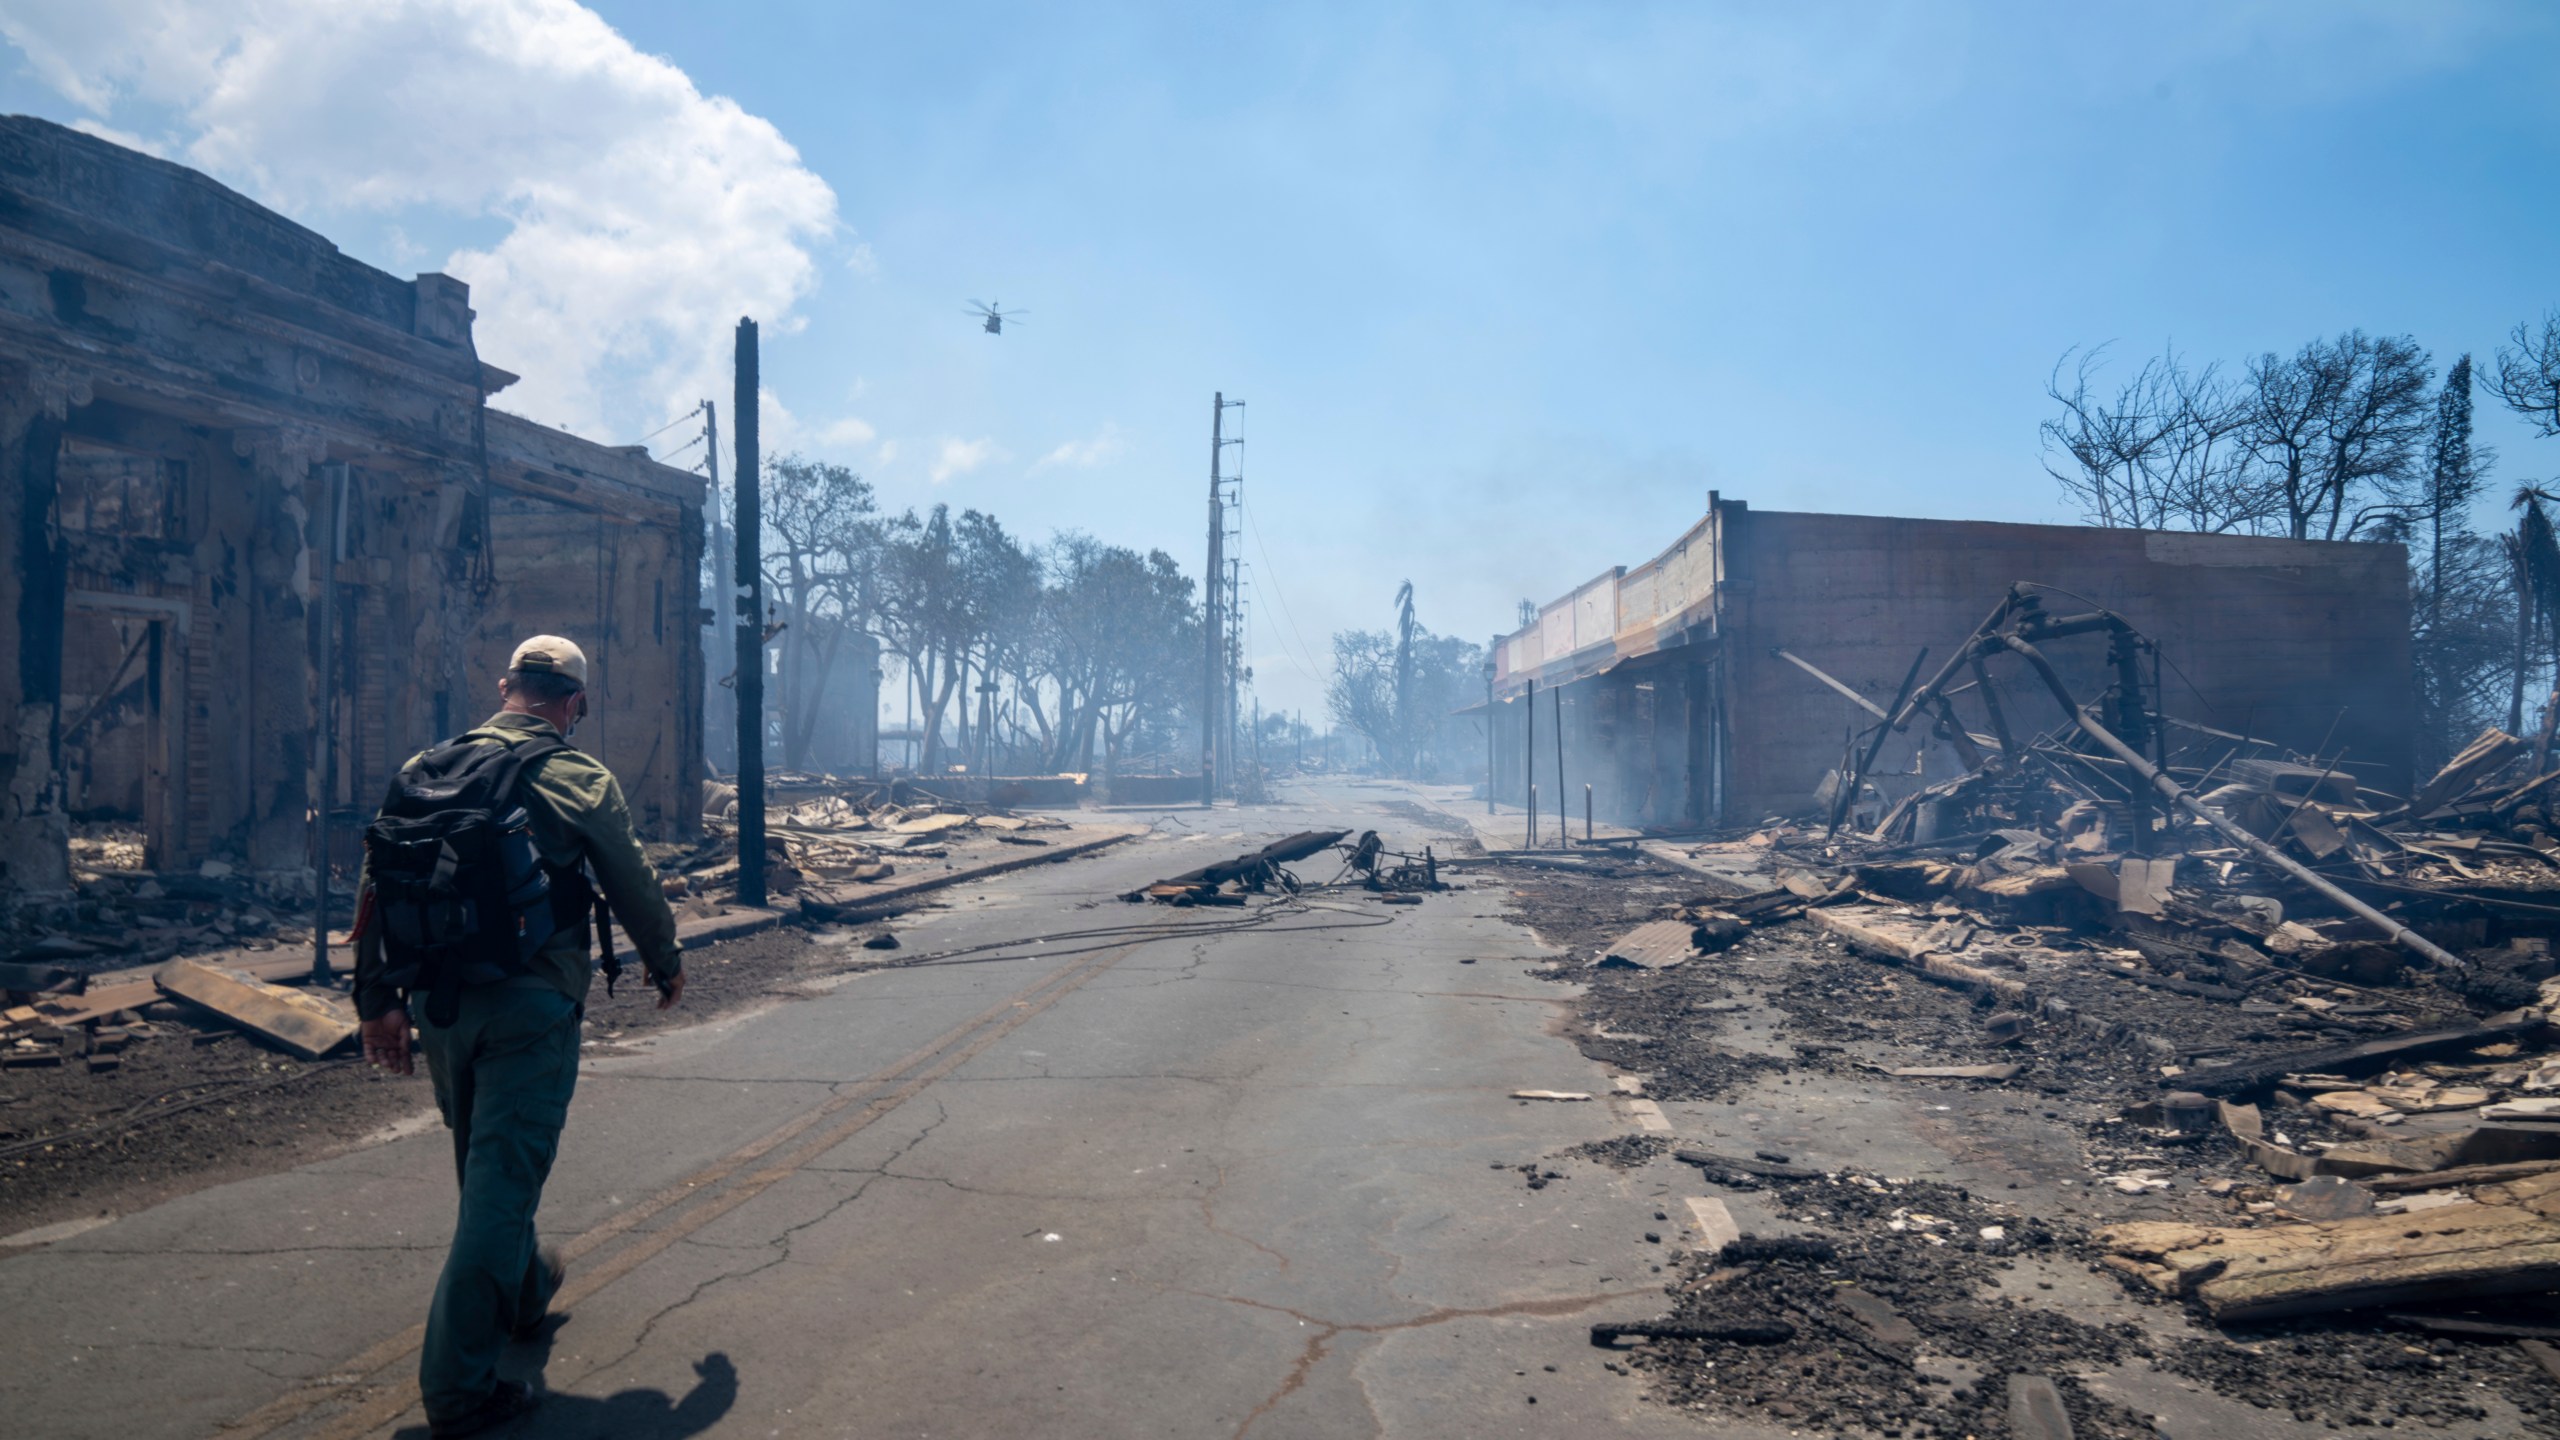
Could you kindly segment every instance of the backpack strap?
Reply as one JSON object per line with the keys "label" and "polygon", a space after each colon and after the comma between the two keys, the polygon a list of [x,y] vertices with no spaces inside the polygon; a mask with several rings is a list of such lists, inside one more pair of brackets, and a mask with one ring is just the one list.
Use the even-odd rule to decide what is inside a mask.
{"label": "backpack strap", "polygon": [[513,795],[523,772],[527,767],[571,748],[559,736],[538,736],[522,743],[491,742],[506,745],[507,753],[494,770],[488,795],[492,811],[502,811]]}

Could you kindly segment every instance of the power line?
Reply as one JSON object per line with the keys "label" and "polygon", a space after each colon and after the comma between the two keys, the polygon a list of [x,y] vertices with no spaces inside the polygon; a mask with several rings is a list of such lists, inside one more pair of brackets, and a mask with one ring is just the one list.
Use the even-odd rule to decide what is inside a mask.
{"label": "power line", "polygon": [[[1259,531],[1258,522],[1250,508],[1243,505],[1240,496],[1239,507],[1244,513],[1248,528],[1252,534],[1258,552],[1263,558],[1266,571],[1272,578],[1275,600],[1282,612],[1292,638],[1296,641],[1299,653],[1291,656],[1292,661],[1309,680],[1321,687],[1324,683],[1311,648],[1304,640],[1277,581],[1276,569],[1269,560],[1267,546]],[[1301,658],[1307,663],[1299,665]]]}
{"label": "power line", "polygon": [[636,443],[644,445],[658,436],[702,414],[702,407],[698,405],[694,409],[687,411],[643,437]]}

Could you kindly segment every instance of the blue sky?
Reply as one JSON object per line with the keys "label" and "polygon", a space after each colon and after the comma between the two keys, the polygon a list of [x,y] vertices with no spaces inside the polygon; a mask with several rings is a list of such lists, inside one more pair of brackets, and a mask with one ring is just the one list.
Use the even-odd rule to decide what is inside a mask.
{"label": "blue sky", "polygon": [[[546,418],[632,440],[713,379],[724,300],[770,315],[764,366],[784,438],[861,468],[891,505],[981,506],[1032,538],[1069,526],[1199,563],[1210,392],[1245,396],[1257,672],[1268,704],[1317,710],[1327,634],[1385,622],[1396,582],[1413,579],[1426,625],[1478,638],[1509,626],[1514,605],[1652,555],[1720,489],[1763,508],[2067,521],[2037,450],[2044,378],[2065,347],[2114,339],[2128,363],[2164,344],[2227,363],[2350,327],[2412,334],[2445,364],[2559,302],[2560,12],[2524,5],[1292,6],[1288,7],[590,3],[630,46],[769,126],[833,197],[824,215],[803,187],[741,219],[675,171],[643,225],[726,233],[717,282],[669,261],[617,307],[666,302],[676,362],[601,370]],[[385,198],[329,181],[349,156],[269,171],[184,76],[62,37],[71,21],[19,44],[0,104],[100,127],[190,158],[402,273],[518,239],[559,156],[518,157],[505,184],[425,183]],[[2484,402],[2500,485],[2560,474],[2560,441],[2534,441]],[[557,18],[567,0],[415,0],[480,25]],[[807,272],[781,281],[754,216],[792,233]],[[457,62],[449,108],[517,85]],[[1031,312],[998,340],[962,313],[971,298]],[[545,122],[540,82],[495,100],[520,129]],[[491,151],[521,142],[453,121]],[[577,356],[525,338],[556,369]]]}

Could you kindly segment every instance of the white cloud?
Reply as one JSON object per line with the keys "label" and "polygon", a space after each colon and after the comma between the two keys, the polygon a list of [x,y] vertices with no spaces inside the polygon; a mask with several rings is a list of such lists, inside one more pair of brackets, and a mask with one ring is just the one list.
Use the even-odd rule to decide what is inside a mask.
{"label": "white cloud", "polygon": [[1035,461],[1031,468],[1034,472],[1055,467],[1090,469],[1118,458],[1126,449],[1125,441],[1117,424],[1107,423],[1089,439],[1065,441]]}
{"label": "white cloud", "polygon": [[876,428],[860,418],[848,416],[823,425],[815,431],[814,439],[819,445],[834,449],[853,449],[870,445],[877,438]]}
{"label": "white cloud", "polygon": [[972,440],[946,439],[940,442],[930,473],[931,483],[939,485],[954,477],[975,471],[992,460],[1002,458],[1005,452],[991,439],[981,438]]}
{"label": "white cloud", "polygon": [[289,213],[423,210],[500,230],[493,242],[456,249],[442,267],[471,284],[483,358],[526,377],[504,397],[509,407],[617,441],[706,395],[727,392],[732,325],[744,313],[781,334],[801,323],[792,308],[818,283],[812,248],[840,230],[833,193],[770,123],[699,89],[669,61],[642,53],[575,0],[274,0],[216,5],[177,0],[40,0],[0,13],[0,33],[25,53],[33,73],[105,127],[136,114],[168,117],[166,152]]}

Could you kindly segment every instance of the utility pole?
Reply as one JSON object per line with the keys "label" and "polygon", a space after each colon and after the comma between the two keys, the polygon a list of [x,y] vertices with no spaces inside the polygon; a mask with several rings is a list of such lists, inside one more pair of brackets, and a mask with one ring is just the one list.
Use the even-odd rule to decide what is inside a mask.
{"label": "utility pole", "polygon": [[[1223,741],[1223,771],[1232,779],[1240,773],[1246,738],[1242,695],[1244,685],[1250,681],[1250,669],[1244,664],[1245,634],[1241,596],[1242,540],[1240,527],[1230,532],[1237,554],[1228,560],[1225,605],[1227,627],[1224,713],[1227,723]],[[1238,493],[1233,503],[1233,513],[1240,516],[1242,502]],[[1232,485],[1238,477],[1228,477]]]}
{"label": "utility pole", "polygon": [[752,319],[742,317],[736,330],[734,399],[736,520],[736,669],[739,818],[738,829],[738,901],[742,906],[763,907],[766,902],[763,595],[760,547],[761,513],[759,435],[759,366],[758,327]]}
{"label": "utility pole", "polygon": [[1224,573],[1223,543],[1224,535],[1223,491],[1220,473],[1223,451],[1223,392],[1213,393],[1212,463],[1209,482],[1207,556],[1203,576],[1206,653],[1201,704],[1202,744],[1202,805],[1213,805],[1217,788],[1217,738],[1220,721],[1218,698],[1221,688],[1223,645],[1220,604]]}
{"label": "utility pole", "polygon": [[[728,677],[735,684],[736,655],[733,629],[721,623],[720,607],[732,603],[734,592],[730,529],[724,516],[718,460],[718,433],[715,403],[705,398],[701,403],[705,421],[705,452],[710,493],[707,506],[712,528],[710,540],[715,595],[708,670],[715,688],[720,677]],[[736,760],[734,708],[714,704],[707,707],[706,751],[734,772]]]}
{"label": "utility pole", "polygon": [[1212,462],[1209,480],[1207,561],[1203,573],[1205,661],[1201,702],[1202,752],[1202,805],[1214,804],[1221,775],[1232,770],[1235,756],[1236,672],[1241,644],[1237,633],[1235,564],[1226,557],[1228,486],[1241,478],[1224,475],[1223,456],[1226,447],[1243,443],[1224,437],[1223,416],[1227,408],[1243,408],[1244,401],[1227,402],[1220,391],[1213,394]]}
{"label": "utility pole", "polygon": [[995,699],[999,686],[983,668],[978,689],[981,699],[981,715],[979,731],[979,770],[982,775],[991,775],[993,771],[995,728],[996,720]]}

